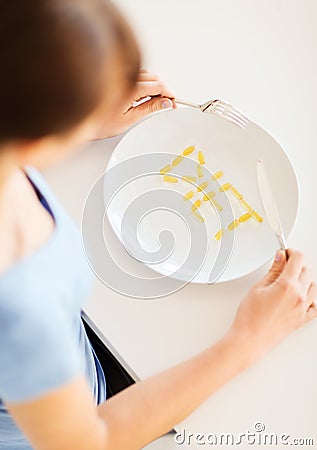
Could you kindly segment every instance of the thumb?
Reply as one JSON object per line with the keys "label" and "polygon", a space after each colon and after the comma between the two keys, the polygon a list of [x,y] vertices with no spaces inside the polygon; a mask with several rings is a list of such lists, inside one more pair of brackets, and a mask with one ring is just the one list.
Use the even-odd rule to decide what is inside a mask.
{"label": "thumb", "polygon": [[279,249],[276,253],[275,256],[274,261],[268,273],[264,278],[263,281],[264,285],[269,285],[273,283],[279,276],[283,270],[284,267],[286,262],[286,257],[285,252]]}
{"label": "thumb", "polygon": [[130,109],[131,116],[132,114],[134,119],[135,120],[139,120],[145,117],[149,114],[160,110],[167,109],[173,107],[173,103],[171,99],[164,97],[157,96],[159,97],[154,97],[142,103],[135,107]]}

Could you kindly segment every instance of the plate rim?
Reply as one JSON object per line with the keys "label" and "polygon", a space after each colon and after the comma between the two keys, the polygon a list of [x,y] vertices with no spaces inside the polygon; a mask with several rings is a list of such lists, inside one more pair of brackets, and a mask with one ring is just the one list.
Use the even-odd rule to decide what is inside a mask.
{"label": "plate rim", "polygon": [[[293,223],[289,231],[285,235],[287,240],[291,237],[297,224],[301,200],[299,179],[293,163],[289,155],[278,139],[273,136],[267,129],[250,119],[248,120],[262,130],[276,142],[283,152],[288,162],[294,177],[296,188],[296,203]],[[169,113],[175,110],[170,109],[166,110],[162,110],[154,112],[142,119],[127,130],[119,141],[115,146],[108,161],[103,178],[105,179],[106,172],[114,166],[114,154],[116,150],[126,139],[129,135],[133,131],[146,121],[150,120],[156,115]],[[233,282],[252,275],[261,270],[265,266],[272,262],[274,254],[271,257],[254,269],[242,275],[235,276],[228,279],[221,279],[226,269],[221,274],[218,279],[211,283],[200,281],[195,281],[195,277],[186,283],[187,284],[191,283],[205,285],[220,284]],[[179,281],[185,281],[184,279],[177,277],[173,277],[173,275],[168,275],[144,263],[145,266],[157,273],[164,276],[173,278]],[[122,243],[120,238],[107,211],[106,216],[118,240]],[[180,110],[184,109],[191,110],[192,108],[186,106],[182,106],[177,108]],[[105,181],[103,183],[103,199],[104,197],[104,189]],[[125,161],[135,158],[133,157],[126,158]],[[277,244],[276,252],[279,248]],[[227,120],[221,117],[223,120]]]}

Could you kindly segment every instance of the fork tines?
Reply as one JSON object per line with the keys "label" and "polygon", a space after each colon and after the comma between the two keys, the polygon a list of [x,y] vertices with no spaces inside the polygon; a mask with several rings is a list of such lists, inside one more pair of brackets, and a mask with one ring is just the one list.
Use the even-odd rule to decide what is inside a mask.
{"label": "fork tines", "polygon": [[213,112],[225,118],[240,127],[244,129],[248,126],[249,120],[242,113],[238,111],[231,105],[220,100],[217,100],[210,103],[204,110],[204,112]]}

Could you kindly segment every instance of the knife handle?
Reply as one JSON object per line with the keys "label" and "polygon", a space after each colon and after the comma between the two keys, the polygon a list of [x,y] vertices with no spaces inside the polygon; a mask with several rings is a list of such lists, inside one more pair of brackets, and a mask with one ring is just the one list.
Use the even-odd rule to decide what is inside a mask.
{"label": "knife handle", "polygon": [[285,253],[286,261],[289,259],[289,255],[288,248],[284,235],[281,231],[277,236],[280,245],[280,249]]}

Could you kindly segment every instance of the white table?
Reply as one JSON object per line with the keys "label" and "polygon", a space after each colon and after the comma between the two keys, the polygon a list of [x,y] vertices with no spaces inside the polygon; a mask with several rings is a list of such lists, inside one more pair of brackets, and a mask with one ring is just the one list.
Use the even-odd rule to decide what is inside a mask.
{"label": "white table", "polygon": [[[269,131],[286,149],[297,171],[301,190],[301,202],[299,216],[290,244],[303,250],[317,268],[317,216],[315,208],[317,152],[316,113],[314,108],[317,103],[316,75],[317,71],[317,3],[313,0],[228,1],[202,0],[195,1],[183,0],[152,2],[144,0],[120,0],[121,4],[137,27],[140,37],[147,42],[144,49],[146,63],[161,74],[163,78],[175,88],[178,96],[198,101],[213,98],[222,98],[232,103]],[[240,300],[253,282],[263,274],[263,270],[253,275],[222,286],[204,286],[190,285],[170,297],[149,301],[135,300],[118,295],[98,281],[86,308],[87,315],[120,360],[137,378],[142,379],[189,357],[219,339],[231,323]],[[237,434],[252,429],[255,422],[262,421],[270,433],[288,433],[293,437],[313,437],[317,446],[317,357],[317,323],[312,323],[298,331],[256,365],[225,386],[206,402],[179,427],[196,432],[217,433],[224,432]],[[93,143],[59,167],[46,174],[62,201],[76,221],[80,222],[84,201],[92,185],[105,168],[110,154],[119,138]],[[173,439],[170,435],[150,448],[182,448],[173,443]]]}

